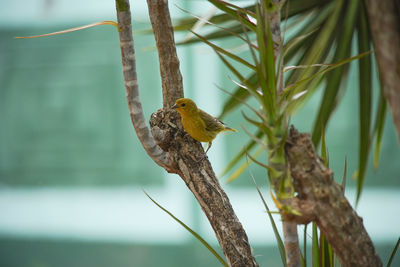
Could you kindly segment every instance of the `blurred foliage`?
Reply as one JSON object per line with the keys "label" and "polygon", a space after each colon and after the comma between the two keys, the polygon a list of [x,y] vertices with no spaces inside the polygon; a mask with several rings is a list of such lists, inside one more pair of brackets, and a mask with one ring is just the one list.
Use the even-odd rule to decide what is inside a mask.
{"label": "blurred foliage", "polygon": [[[371,42],[365,6],[362,1],[329,0],[331,1],[295,0],[283,1],[285,6],[279,7],[272,1],[258,1],[252,5],[243,7],[234,3],[218,0],[209,0],[222,14],[207,15],[207,20],[200,17],[184,19],[174,29],[179,30],[190,30],[195,38],[189,36],[179,44],[193,44],[201,41],[211,47],[225,65],[238,81],[232,80],[236,87],[232,90],[222,89],[230,95],[224,105],[221,118],[243,105],[252,111],[252,117],[242,112],[244,119],[257,130],[252,132],[244,128],[250,139],[243,149],[234,157],[225,169],[224,174],[236,169],[227,181],[235,180],[249,165],[247,161],[236,167],[241,159],[245,156],[268,171],[269,182],[277,197],[276,203],[279,209],[295,213],[290,207],[281,206],[279,200],[292,197],[294,193],[284,153],[290,117],[294,114],[319,90],[323,92],[318,111],[315,115],[313,128],[311,130],[313,145],[318,146],[322,139],[321,156],[329,168],[329,157],[325,139],[325,133],[329,120],[347,88],[346,81],[349,71],[349,61],[358,60],[359,78],[359,96],[358,100],[359,112],[359,161],[357,173],[357,186],[356,203],[360,200],[372,141],[376,139],[374,166],[377,167],[385,115],[386,105],[382,93],[376,101],[380,105],[372,115],[373,93],[372,79],[373,60],[371,52]],[[312,224],[312,258],[313,266],[334,266],[335,258],[331,247],[322,234],[318,234],[316,223]],[[218,45],[219,40],[231,38],[243,41],[246,53],[236,53],[231,49]],[[275,27],[273,36],[271,23],[280,15],[282,19],[283,35],[289,37],[281,42],[276,36],[278,31]],[[256,159],[264,149],[268,154],[268,164]],[[278,246],[281,250],[282,264],[286,264],[282,242],[277,234]],[[249,99],[257,100],[257,106],[248,104]],[[306,267],[306,250],[301,261]],[[347,165],[346,160],[343,181],[345,181]],[[375,127],[371,126],[375,117]],[[283,87],[281,79],[282,75],[284,80]],[[264,203],[262,193],[258,190]],[[282,10],[278,15],[276,10]],[[294,66],[285,66],[289,63]]]}
{"label": "blurred foliage", "polygon": [[[326,0],[322,1],[310,0],[287,0],[281,10],[282,25],[284,41],[281,47],[282,54],[275,59],[275,71],[284,66],[285,89],[276,98],[270,84],[264,84],[276,78],[279,73],[275,73],[271,79],[265,76],[265,70],[271,70],[271,55],[266,56],[269,50],[260,41],[260,27],[269,26],[257,23],[257,4],[241,7],[221,0],[210,0],[210,2],[223,12],[210,17],[206,21],[199,17],[183,19],[174,29],[187,31],[195,27],[197,38],[187,38],[179,44],[190,44],[203,41],[213,48],[227,67],[239,80],[233,90],[229,90],[231,97],[225,102],[220,118],[224,117],[248,101],[251,96],[257,98],[268,95],[272,97],[260,104],[271,113],[275,109],[278,114],[285,114],[288,118],[295,113],[318,91],[324,91],[318,111],[315,115],[313,127],[310,131],[314,145],[319,146],[322,134],[346,90],[352,90],[346,86],[349,69],[348,62],[358,59],[359,69],[359,96],[358,100],[359,112],[359,128],[359,159],[357,175],[357,203],[362,192],[368,160],[372,144],[375,139],[374,168],[378,165],[380,148],[386,112],[386,103],[381,93],[378,98],[372,94],[373,89],[372,84],[374,58],[371,53],[372,47],[364,1]],[[224,174],[233,169],[247,151],[255,150],[260,144],[255,140],[262,140],[267,133],[259,128],[253,135],[248,144],[233,158],[224,172]],[[229,38],[242,40],[247,45],[248,53],[242,57],[228,49],[215,45],[216,41]],[[238,167],[229,180],[233,180],[246,168],[247,162]],[[244,66],[250,70],[248,75],[244,76],[239,66]],[[372,108],[373,103],[379,103],[377,110]],[[201,28],[196,26],[199,21],[203,23]],[[260,66],[264,62],[270,66]],[[257,123],[246,118],[252,124]],[[288,63],[292,66],[285,67]]]}

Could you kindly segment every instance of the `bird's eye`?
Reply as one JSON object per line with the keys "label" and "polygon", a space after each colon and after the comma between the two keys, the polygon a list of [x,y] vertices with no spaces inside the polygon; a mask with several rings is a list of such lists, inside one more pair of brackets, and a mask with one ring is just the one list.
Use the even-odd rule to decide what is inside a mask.
{"label": "bird's eye", "polygon": [[180,105],[182,106],[183,107],[187,104],[184,103]]}

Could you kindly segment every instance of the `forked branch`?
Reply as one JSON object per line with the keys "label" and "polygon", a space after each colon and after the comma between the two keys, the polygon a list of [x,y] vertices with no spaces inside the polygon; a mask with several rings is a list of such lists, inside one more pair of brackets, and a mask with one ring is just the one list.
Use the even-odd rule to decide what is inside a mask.
{"label": "forked branch", "polygon": [[164,108],[153,114],[150,121],[152,135],[145,122],[139,96],[134,53],[129,0],[116,0],[117,6],[118,22],[122,30],[120,37],[125,87],[126,87],[128,104],[135,130],[143,146],[154,161],[168,171],[179,175],[194,195],[208,219],[215,233],[229,266],[258,266],[255,260],[246,234],[241,224],[236,216],[230,203],[229,199],[220,185],[208,160],[206,159],[199,162],[196,156],[204,153],[200,143],[196,141],[183,131],[177,112],[169,108],[176,99],[183,96],[182,78],[179,69],[179,61],[177,57],[168,7],[168,2],[159,0],[153,1],[148,1],[150,15],[159,55],[160,66],[163,89]]}
{"label": "forked branch", "polygon": [[121,29],[119,33],[122,61],[125,89],[126,87],[126,95],[131,119],[139,140],[149,156],[159,165],[168,169],[171,164],[168,154],[168,152],[163,151],[156,143],[148,127],[144,116],[139,94],[136,66],[134,45],[132,33],[131,15],[129,2],[128,0],[124,1],[116,1],[117,15],[118,23]]}

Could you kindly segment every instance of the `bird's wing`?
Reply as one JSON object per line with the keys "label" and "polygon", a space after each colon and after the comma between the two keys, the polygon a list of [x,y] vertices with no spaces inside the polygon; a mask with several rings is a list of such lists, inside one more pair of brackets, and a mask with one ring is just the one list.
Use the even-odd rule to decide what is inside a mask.
{"label": "bird's wing", "polygon": [[221,131],[224,127],[222,122],[204,111],[199,109],[199,114],[201,119],[205,122],[207,132],[208,131],[214,132],[217,131]]}

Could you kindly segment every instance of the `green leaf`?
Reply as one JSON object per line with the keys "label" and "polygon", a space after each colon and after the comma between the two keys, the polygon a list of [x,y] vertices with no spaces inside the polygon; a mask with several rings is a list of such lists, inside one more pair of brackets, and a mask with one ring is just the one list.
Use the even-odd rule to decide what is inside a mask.
{"label": "green leaf", "polygon": [[250,138],[256,142],[262,147],[267,150],[268,149],[267,145],[263,140],[259,138],[254,135],[249,131],[242,125],[242,127],[245,132]]}
{"label": "green leaf", "polygon": [[263,105],[270,116],[274,113],[274,107],[268,97],[270,96],[268,91],[269,91],[267,83],[267,78],[268,80],[266,68],[267,56],[267,43],[265,33],[264,31],[265,27],[265,23],[264,18],[261,13],[259,5],[256,6],[257,22],[257,32],[256,30],[257,38],[257,42],[259,49],[259,58],[260,64],[258,64],[256,69],[260,86],[263,93]]}
{"label": "green leaf", "polygon": [[279,233],[269,208],[252,174],[251,176],[252,178],[257,190],[260,197],[267,211],[268,216],[272,226],[274,233],[278,246],[282,262],[285,267],[287,266],[286,258],[286,254],[283,242],[281,237]]}
{"label": "green leaf", "polygon": [[384,97],[382,92],[380,92],[380,94],[378,108],[375,125],[374,129],[374,133],[376,133],[376,143],[374,155],[374,166],[375,170],[378,167],[380,151],[384,128],[386,116],[386,101]]}
{"label": "green leaf", "polygon": [[[186,18],[180,19],[176,25],[174,25],[174,32],[181,31],[187,31],[193,28],[196,23],[198,22],[198,18],[196,17],[191,16]],[[208,21],[213,24],[217,24],[216,25],[225,23],[229,22],[233,21],[231,20],[237,21],[233,19],[231,15],[224,13],[216,15],[215,15],[211,17]],[[206,24],[203,26],[208,26],[211,24]],[[149,29],[149,33],[153,32]],[[187,44],[184,42],[182,42],[182,44]]]}
{"label": "green leaf", "polygon": [[[246,152],[251,150],[256,144],[256,142],[252,140],[249,141],[232,159],[227,165],[220,176],[223,176],[227,174],[246,154]],[[263,136],[263,132],[259,130],[258,130],[255,135],[257,138],[261,138]],[[229,180],[232,178],[230,177],[227,179]],[[240,175],[241,171],[240,173],[236,176]],[[246,168],[248,166],[247,164]]]}
{"label": "green leaf", "polygon": [[[295,42],[292,49],[286,50],[285,54],[285,62],[289,62],[295,55],[299,55],[299,63],[302,59],[303,61],[302,65],[307,63],[305,61],[306,55],[303,51],[308,51],[306,56],[313,56],[311,53],[312,49],[309,49],[314,46],[314,43],[319,42],[323,42],[322,30],[329,32],[329,27],[327,30],[328,25],[333,23],[326,24],[327,20],[332,13],[334,7],[334,3],[330,3],[330,4],[316,10],[310,12],[310,17],[309,22],[304,24],[302,28],[298,30],[298,34],[291,38],[293,39],[299,36],[304,36],[308,33],[313,32],[308,38],[304,38],[299,40]],[[297,25],[302,23],[304,19],[303,16],[299,17],[294,25]],[[287,80],[292,82],[295,80],[289,76]],[[323,56],[320,57],[324,59],[327,52],[323,52]],[[318,62],[320,61],[312,61],[307,64]],[[329,34],[324,38],[328,37],[329,40]],[[288,44],[291,42],[289,40]],[[326,48],[325,51],[328,51]]]}
{"label": "green leaf", "polygon": [[322,137],[320,138],[322,138],[321,149],[321,155],[324,162],[324,165],[328,167],[329,167],[329,160],[328,151],[326,145],[325,136],[325,132],[322,128],[322,134],[321,132]]}
{"label": "green leaf", "polygon": [[326,239],[323,234],[320,234],[320,250],[321,254],[320,256],[321,262],[321,266],[328,267],[333,267],[333,253],[332,248]]}
{"label": "green leaf", "polygon": [[189,232],[205,246],[219,261],[223,266],[228,266],[228,265],[220,256],[203,238],[175,216],[173,214],[163,207],[147,194],[148,193],[144,191],[144,192],[149,199],[161,209],[174,219],[177,222],[182,226]]}
{"label": "green leaf", "polygon": [[[247,107],[257,115],[262,121],[266,121],[266,119],[263,114],[262,114],[257,110],[253,107],[244,101],[241,101],[241,100],[237,98],[238,102],[239,101]],[[218,88],[224,92],[234,97],[234,95],[228,91],[224,89],[221,87],[217,86],[217,88]],[[256,94],[251,90],[246,90],[249,92],[253,94]],[[242,88],[247,89],[249,88],[242,87]]]}
{"label": "green leaf", "polygon": [[306,224],[305,226],[304,224],[303,241],[303,252],[302,263],[302,267],[307,267],[307,228],[308,224]]}
{"label": "green leaf", "polygon": [[259,130],[263,131],[264,134],[270,139],[274,138],[273,137],[272,129],[264,123],[262,122],[258,122],[250,118],[243,112],[242,111],[242,116],[250,123],[256,126]]}
{"label": "green leaf", "polygon": [[400,237],[399,237],[393,250],[387,264],[387,267],[391,267],[390,266],[395,255],[399,246],[400,242]]}
{"label": "green leaf", "polygon": [[[336,63],[330,64],[321,64],[327,66],[319,71],[304,79],[296,82],[296,83],[289,85],[283,90],[282,95],[282,100],[288,101],[286,110],[289,115],[296,111],[296,109],[306,101],[310,95],[307,88],[302,85],[306,85],[310,80],[311,82],[310,88],[315,87],[319,84],[324,74],[337,68],[354,60],[359,59],[371,53],[370,51],[351,57],[349,57]],[[305,94],[299,97],[296,97],[300,94],[305,92]],[[298,95],[293,95],[295,91]],[[301,91],[306,89],[308,91]],[[315,65],[314,63],[310,68]],[[307,67],[306,65],[302,67]]]}
{"label": "green leaf", "polygon": [[[261,100],[263,98],[262,97],[257,90],[257,87],[253,86],[253,84],[248,82],[247,79],[244,78],[239,71],[230,64],[218,51],[215,51],[221,60],[228,68],[243,84],[240,84],[233,80],[231,81],[234,83],[238,86],[240,90],[242,90],[246,91],[251,95],[255,97],[255,99]],[[236,97],[236,100],[241,102],[242,103],[247,104],[242,100],[237,98],[237,94],[236,96],[230,93],[229,93],[232,97]]]}
{"label": "green leaf", "polygon": [[[233,37],[238,37],[238,38],[243,40],[243,37],[240,36],[241,32],[242,34],[242,29],[241,25],[234,25],[226,28],[215,25],[215,26],[219,28],[219,29],[212,32],[204,35],[203,37],[209,41],[214,40]],[[186,39],[177,43],[177,45],[186,45],[198,43],[201,40],[194,38],[186,38]],[[188,29],[189,32],[192,29]]]}
{"label": "green leaf", "polygon": [[303,1],[305,0],[301,1],[285,1],[285,5],[281,8],[281,17],[284,18],[288,17],[289,18],[296,15],[303,13],[315,11],[314,8],[321,7],[333,1],[329,0],[311,0]]}
{"label": "green leaf", "polygon": [[[241,164],[228,178],[227,181],[227,183],[233,182],[235,180],[247,169],[250,164],[250,162],[246,160],[246,161]],[[254,158],[258,158],[264,150],[263,147],[259,147],[253,155]],[[232,165],[233,159],[228,166],[225,168],[224,173],[228,172],[237,161],[233,164]],[[241,151],[245,151],[243,153],[238,160],[243,158],[243,155],[250,152],[248,152],[244,149]],[[251,141],[255,144],[257,142],[253,141]]]}
{"label": "green leaf", "polygon": [[254,157],[248,153],[246,153],[246,154],[253,162],[266,169],[270,172],[276,172],[276,171],[266,164],[263,163],[259,161]]}
{"label": "green leaf", "polygon": [[[326,19],[321,30],[318,33],[311,47],[307,47],[307,52],[303,59],[301,60],[300,65],[304,65],[306,66],[317,63],[321,62],[325,58],[327,54],[331,49],[333,43],[332,41],[334,37],[333,33],[334,33],[337,26],[340,14],[341,8],[342,10],[343,1],[335,1],[326,7],[321,17]],[[292,74],[287,81],[289,84],[294,83],[298,81],[305,81],[306,77],[311,77],[313,73],[319,69],[305,68],[307,69],[300,69]],[[310,90],[307,83],[302,83],[296,90],[292,91],[288,98],[291,99],[295,95],[302,91],[306,90]]]}
{"label": "green leaf", "polygon": [[[321,131],[326,125],[336,105],[339,88],[344,76],[345,68],[341,67],[334,70],[327,75],[327,84],[314,126],[312,134],[312,140],[315,146],[319,143],[321,135]],[[347,1],[346,13],[343,24],[345,26],[342,34],[341,32],[337,42],[337,46],[334,57],[334,62],[337,62],[346,58],[350,54],[350,50],[353,34],[355,27],[355,20],[358,10],[359,1]]]}
{"label": "green leaf", "polygon": [[[370,148],[370,130],[371,120],[372,98],[372,67],[371,56],[369,55],[359,59],[359,117],[360,124],[359,131],[359,156],[358,175],[357,184],[356,203],[358,203],[362,190],[365,178]],[[365,52],[371,50],[370,44],[371,36],[370,38],[367,22],[366,12],[365,8],[362,8],[359,13],[358,20],[358,49],[359,53]]]}
{"label": "green leaf", "polygon": [[286,43],[283,48],[283,54],[285,55],[289,54],[289,52],[295,51],[297,52],[300,46],[304,43],[305,39],[309,38],[311,36],[316,33],[318,29],[316,28],[315,28],[305,34],[300,34],[295,36]]}
{"label": "green leaf", "polygon": [[312,225],[312,266],[315,267],[320,267],[320,253],[318,241],[318,237],[317,226],[315,222],[313,222]]}
{"label": "green leaf", "polygon": [[329,264],[330,267],[334,267],[334,263],[335,253],[333,251],[332,247],[328,242],[328,250]]}
{"label": "green leaf", "polygon": [[276,87],[275,64],[274,46],[272,36],[269,20],[267,17],[266,30],[267,51],[266,56],[267,56],[266,61],[262,62],[261,63],[261,64],[266,63],[267,80],[268,86],[268,94],[263,96],[269,100],[269,102],[273,109],[273,113],[271,113],[271,117],[274,118],[275,116],[276,104],[277,100],[276,93],[277,88]]}
{"label": "green leaf", "polygon": [[253,70],[256,70],[256,67],[248,62],[242,58],[236,55],[235,55],[228,51],[216,45],[209,41],[204,37],[192,31],[192,33],[215,50],[216,51],[227,56],[236,61],[249,68]]}
{"label": "green leaf", "polygon": [[343,190],[343,192],[345,192],[347,175],[347,157],[345,157],[344,170],[343,169],[342,183],[341,183]]}
{"label": "green leaf", "polygon": [[[249,97],[250,93],[246,90],[243,90],[243,88],[239,86],[235,88],[233,93],[231,97],[225,102],[223,107],[222,112],[219,117],[221,119],[231,112],[236,108]],[[248,84],[250,84],[254,88],[257,83],[257,77],[258,79],[256,72],[252,72],[250,76],[246,79]]]}
{"label": "green leaf", "polygon": [[[235,20],[239,20],[243,19],[243,22],[250,30],[255,32],[255,25],[247,19],[245,15],[248,15],[242,13],[247,11],[242,11],[245,9],[235,6],[235,10],[234,8],[227,7],[229,6],[226,2],[218,0],[209,0],[211,3],[222,11],[232,16]],[[231,7],[235,5],[230,4]]]}
{"label": "green leaf", "polygon": [[[224,6],[224,7],[228,7],[232,8],[232,9],[237,11],[237,13],[241,14],[244,16],[250,16],[254,18],[255,17],[254,12],[254,5],[247,8],[242,8],[227,1],[219,0],[208,0],[211,2],[217,2]],[[238,20],[242,19],[239,16]]]}
{"label": "green leaf", "polygon": [[[245,14],[254,17],[255,5],[250,5],[242,8],[225,1],[209,1],[212,3],[218,8],[224,12],[223,14],[219,14],[212,16],[209,20],[210,23],[215,24],[230,24],[229,30],[237,34],[244,33],[240,22],[238,21],[245,19],[243,22],[250,30],[254,31],[255,25],[251,23],[251,21],[246,18]],[[285,1],[285,6],[281,10],[281,14],[282,18],[289,18],[298,14],[311,12],[316,8],[322,8],[332,0],[309,0],[307,1],[291,1],[289,5]],[[187,31],[193,28],[197,21],[198,23],[198,18],[194,17],[190,17],[188,18],[180,19],[176,25],[174,25],[174,31]],[[222,30],[218,30],[204,36],[209,40],[213,40],[230,37],[232,35],[227,32]],[[183,42],[178,42],[178,44],[190,44],[199,42],[200,40],[192,38]],[[152,33],[152,29],[148,30],[140,31],[142,33],[148,34]]]}

